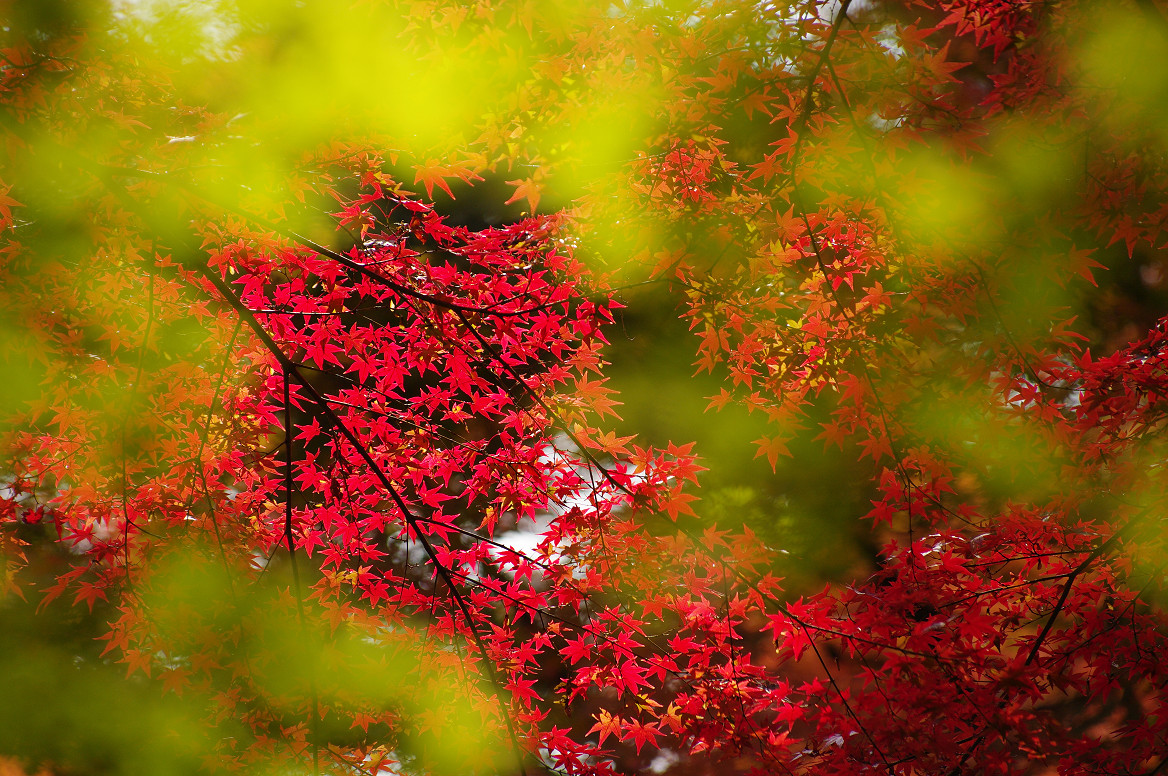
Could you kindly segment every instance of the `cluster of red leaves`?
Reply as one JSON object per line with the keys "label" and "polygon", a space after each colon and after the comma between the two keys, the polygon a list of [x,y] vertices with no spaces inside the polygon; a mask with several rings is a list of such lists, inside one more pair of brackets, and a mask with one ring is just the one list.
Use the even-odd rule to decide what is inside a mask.
{"label": "cluster of red leaves", "polygon": [[[582,161],[541,157],[539,130],[578,120],[584,91],[651,86],[669,96],[643,153],[585,187],[574,224],[547,215],[478,231],[452,226],[387,173],[394,162],[367,145],[332,145],[305,158],[280,207],[224,205],[191,173],[172,139],[226,125],[222,116],[166,105],[165,88],[124,64],[76,59],[70,47],[39,58],[33,46],[4,51],[0,90],[11,170],[68,177],[72,203],[21,217],[39,187],[7,176],[0,197],[5,300],[28,334],[20,356],[44,367],[43,391],[8,428],[0,516],[10,527],[50,521],[66,555],[46,595],[109,608],[106,654],[172,691],[203,698],[216,766],[314,762],[316,769],[438,768],[453,739],[477,737],[447,768],[606,773],[684,758],[771,773],[1155,773],[1166,761],[1162,532],[1167,327],[1102,358],[1085,351],[1059,290],[1095,281],[1092,242],[1135,250],[1164,242],[1166,176],[1158,155],[1139,154],[1125,93],[1114,93],[1116,122],[1086,120],[1111,85],[1075,68],[1091,17],[1077,3],[766,3],[718,0],[672,18],[667,10],[583,12],[554,24],[529,7],[461,14],[455,4],[430,3],[416,24],[475,31],[540,24],[558,47],[459,161],[427,160],[412,167],[428,195],[520,158],[542,171],[510,182],[534,210],[542,182]],[[575,258],[566,229],[617,223],[643,274],[683,290],[702,368],[726,377],[714,407],[737,401],[761,414],[758,454],[778,466],[793,436],[818,422],[824,444],[851,448],[871,469],[875,498],[868,518],[884,545],[872,575],[792,603],[772,573],[775,554],[751,533],[698,525],[689,492],[699,469],[689,445],[648,450],[601,428],[614,403],[600,373],[615,275],[592,276]],[[1057,196],[1065,181],[1009,175],[1015,148],[1073,159],[1073,195]],[[308,238],[289,215],[304,202],[330,203],[338,234]],[[6,586],[19,591],[25,534],[5,532]],[[71,152],[81,131],[100,124],[120,140]],[[1168,28],[1155,5],[1143,3],[1153,38]],[[84,233],[65,246],[50,239],[59,224]]]}
{"label": "cluster of red leaves", "polygon": [[[727,384],[711,406],[737,401],[761,412],[772,427],[756,444],[774,466],[810,420],[828,445],[851,446],[871,462],[878,495],[870,516],[886,543],[873,576],[769,613],[766,628],[787,658],[814,660],[829,684],[761,692],[742,675],[731,697],[743,698],[742,720],[706,739],[744,753],[752,749],[746,734],[775,735],[779,699],[802,710],[799,743],[783,755],[773,738],[756,738],[752,757],[821,772],[1007,773],[1012,772],[1152,772],[1165,762],[1164,673],[1153,656],[1163,647],[1161,538],[1155,524],[1165,505],[1156,437],[1162,422],[1161,329],[1103,361],[1084,352],[1061,290],[1094,279],[1091,239],[1149,250],[1162,243],[1165,172],[1158,155],[1134,155],[1125,114],[1149,110],[1090,70],[1087,24],[1103,23],[1078,4],[969,2],[851,10],[849,3],[785,10],[793,17],[768,38],[781,53],[768,62],[751,61],[729,43],[751,29],[723,3],[727,25],[694,25],[688,62],[674,61],[680,105],[660,153],[642,158],[630,187],[644,207],[645,233],[670,236],[644,245],[643,258],[652,275],[684,287],[700,343],[698,366],[725,375]],[[1161,52],[1167,22],[1162,10],[1147,2],[1138,50]],[[1030,178],[1001,171],[1011,153],[1035,168]],[[1100,125],[1087,118],[1099,105],[1101,89],[1114,116]]]}

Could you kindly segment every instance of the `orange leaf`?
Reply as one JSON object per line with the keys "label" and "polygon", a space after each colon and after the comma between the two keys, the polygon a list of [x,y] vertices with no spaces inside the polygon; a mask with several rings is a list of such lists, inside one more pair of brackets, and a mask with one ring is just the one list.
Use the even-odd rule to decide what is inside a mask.
{"label": "orange leaf", "polygon": [[510,185],[516,186],[514,194],[504,204],[511,204],[521,199],[527,199],[529,206],[529,212],[534,213],[540,200],[540,185],[532,178],[505,181]]}

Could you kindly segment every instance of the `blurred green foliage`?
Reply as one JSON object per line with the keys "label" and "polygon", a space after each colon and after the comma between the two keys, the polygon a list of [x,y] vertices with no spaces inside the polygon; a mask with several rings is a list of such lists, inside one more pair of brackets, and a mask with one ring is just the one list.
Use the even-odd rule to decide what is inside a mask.
{"label": "blurred green foliage", "polygon": [[[391,748],[393,757],[431,773],[450,775],[492,770],[511,752],[486,733],[479,708],[490,690],[468,688],[451,647],[406,624],[377,634],[346,624],[334,630],[310,602],[304,620],[279,602],[291,593],[287,563],[280,564],[257,584],[229,578],[213,548],[191,547],[162,558],[134,585],[149,616],[153,654],[143,655],[146,673],[107,658],[98,638],[118,612],[100,601],[91,612],[58,599],[45,611],[10,594],[0,602],[0,671],[6,700],[0,706],[0,754],[16,758],[31,769],[45,767],[56,776],[155,773],[164,775],[218,772],[222,764],[258,741],[256,724],[266,719],[271,736],[283,738],[298,728],[308,747]],[[269,761],[251,759],[242,772],[259,774],[301,772],[295,762],[280,757]],[[56,566],[60,549],[34,544],[30,552],[44,555],[42,569]],[[210,674],[190,661],[195,654],[219,664]],[[251,726],[221,712],[232,705]],[[353,724],[354,713],[369,715],[363,728]],[[171,680],[193,672],[198,681]]]}
{"label": "blurred green foliage", "polygon": [[[822,587],[824,579],[840,579],[871,562],[875,552],[858,517],[870,510],[872,465],[858,460],[859,451],[850,444],[844,451],[828,447],[815,438],[822,430],[816,422],[792,430],[791,457],[780,457],[774,471],[753,440],[775,431],[760,414],[752,414],[735,401],[718,410],[709,409],[710,401],[726,385],[723,374],[699,370],[693,363],[699,339],[679,316],[676,300],[665,284],[650,284],[629,291],[610,336],[608,376],[623,405],[617,408],[622,420],[615,425],[620,434],[637,434],[637,443],[664,446],[670,442],[695,442],[694,450],[707,470],[699,476],[701,501],[694,508],[703,517],[692,525],[699,532],[711,521],[726,529],[748,528],[782,556],[776,572],[788,578],[785,587],[793,597]],[[820,422],[828,420],[822,408],[811,407],[810,416]],[[661,531],[673,530],[663,522]]]}
{"label": "blurred green foliage", "polygon": [[0,605],[0,675],[3,679],[4,702],[0,703],[0,752],[31,764],[46,765],[58,776],[89,774],[96,776],[151,773],[165,776],[203,772],[204,758],[212,754],[216,743],[208,738],[203,718],[205,698],[162,696],[149,682],[126,681],[124,667],[111,664],[96,655],[94,640],[101,626],[100,619],[59,602],[47,613],[36,614],[34,606],[9,596]]}

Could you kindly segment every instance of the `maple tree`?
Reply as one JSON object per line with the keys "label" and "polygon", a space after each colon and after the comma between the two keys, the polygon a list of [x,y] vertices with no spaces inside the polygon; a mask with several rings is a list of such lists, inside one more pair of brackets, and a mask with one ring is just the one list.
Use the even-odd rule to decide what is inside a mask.
{"label": "maple tree", "polygon": [[[5,407],[0,499],[4,594],[0,668],[18,697],[1,712],[0,752],[55,773],[228,770],[330,773],[619,772],[1157,774],[1168,760],[1165,682],[1163,429],[1168,403],[1164,145],[1168,12],[1161,4],[989,0],[470,4],[442,1],[272,8],[264,3],[13,5],[0,56],[0,253]],[[694,440],[638,434],[645,398],[607,383],[607,360],[627,361],[617,330],[664,348],[637,314],[677,316],[713,420],[748,410],[744,443],[758,464],[739,480]],[[793,501],[810,490],[843,514],[847,536],[810,531]],[[829,569],[786,553],[845,556]],[[672,396],[654,375],[652,403]]]}

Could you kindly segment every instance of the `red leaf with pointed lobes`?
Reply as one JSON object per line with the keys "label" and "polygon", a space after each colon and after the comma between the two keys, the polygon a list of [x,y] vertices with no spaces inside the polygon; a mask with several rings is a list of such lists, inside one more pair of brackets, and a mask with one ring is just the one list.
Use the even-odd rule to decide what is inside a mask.
{"label": "red leaf with pointed lobes", "polygon": [[415,166],[415,176],[414,183],[423,182],[428,198],[433,199],[433,188],[435,184],[454,200],[454,196],[445,179],[451,174],[449,168],[439,164],[436,160],[430,159],[423,165]]}
{"label": "red leaf with pointed lobes", "polygon": [[781,436],[767,437],[765,436],[759,439],[754,440],[753,444],[757,445],[759,449],[756,451],[755,458],[761,457],[765,455],[773,470],[776,469],[778,460],[780,456],[792,457],[786,443]]}
{"label": "red leaf with pointed lobes", "polygon": [[597,712],[596,718],[597,722],[587,731],[589,735],[595,732],[599,732],[599,743],[603,745],[605,741],[609,736],[613,736],[619,740],[621,736],[621,725],[622,721],[620,716],[615,716],[606,710],[602,709]]}

